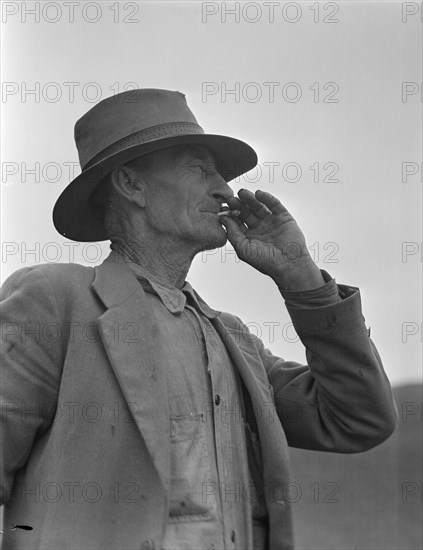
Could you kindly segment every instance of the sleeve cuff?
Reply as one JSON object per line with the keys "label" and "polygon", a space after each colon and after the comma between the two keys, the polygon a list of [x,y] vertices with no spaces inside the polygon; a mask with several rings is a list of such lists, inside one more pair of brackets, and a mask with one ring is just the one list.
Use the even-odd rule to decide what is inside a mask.
{"label": "sleeve cuff", "polygon": [[320,270],[326,284],[314,289],[303,291],[288,291],[279,289],[283,298],[287,306],[301,309],[305,309],[330,305],[343,300],[358,290],[358,288],[344,285],[337,285],[335,280],[324,270]]}

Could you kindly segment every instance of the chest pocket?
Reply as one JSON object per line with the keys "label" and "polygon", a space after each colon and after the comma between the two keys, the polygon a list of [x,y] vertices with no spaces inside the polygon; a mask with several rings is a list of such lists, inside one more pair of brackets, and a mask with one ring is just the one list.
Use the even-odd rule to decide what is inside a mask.
{"label": "chest pocket", "polygon": [[188,415],[170,417],[171,467],[171,484],[169,522],[178,522],[208,521],[217,519],[217,507],[216,500],[217,488],[212,480],[210,461],[207,445],[206,423],[202,413],[196,414],[192,413]]}

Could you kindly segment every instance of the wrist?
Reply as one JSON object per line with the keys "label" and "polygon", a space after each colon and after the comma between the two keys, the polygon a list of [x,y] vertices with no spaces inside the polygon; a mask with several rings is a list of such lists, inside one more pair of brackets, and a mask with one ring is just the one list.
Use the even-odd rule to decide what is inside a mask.
{"label": "wrist", "polygon": [[284,291],[303,291],[315,289],[319,287],[324,286],[326,282],[323,277],[320,270],[310,257],[295,262],[295,265],[278,269],[271,277],[280,289]]}

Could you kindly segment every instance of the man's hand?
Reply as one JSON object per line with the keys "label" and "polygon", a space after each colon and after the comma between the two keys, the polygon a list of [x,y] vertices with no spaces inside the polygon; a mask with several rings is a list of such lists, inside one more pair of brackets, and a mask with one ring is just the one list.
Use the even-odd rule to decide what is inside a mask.
{"label": "man's hand", "polygon": [[231,209],[241,211],[239,217],[231,216],[222,217],[221,221],[227,231],[227,235],[236,252],[238,257],[259,271],[271,277],[281,289],[295,291],[306,290],[319,287],[326,284],[319,269],[312,259],[307,248],[304,236],[294,219],[277,198],[267,192],[257,190],[255,194],[245,189],[241,189],[238,193],[238,197],[233,197],[228,200],[228,204]]}

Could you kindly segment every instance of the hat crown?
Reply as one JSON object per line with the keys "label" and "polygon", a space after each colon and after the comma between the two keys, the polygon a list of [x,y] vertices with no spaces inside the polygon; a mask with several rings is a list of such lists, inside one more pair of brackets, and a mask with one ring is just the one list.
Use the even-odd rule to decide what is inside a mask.
{"label": "hat crown", "polygon": [[139,89],[126,91],[103,100],[88,111],[75,123],[75,140],[78,151],[80,165],[82,169],[106,149],[130,136],[159,126],[183,123],[198,126],[197,132],[204,133],[186,102],[185,96],[182,92],[159,89]]}

